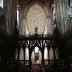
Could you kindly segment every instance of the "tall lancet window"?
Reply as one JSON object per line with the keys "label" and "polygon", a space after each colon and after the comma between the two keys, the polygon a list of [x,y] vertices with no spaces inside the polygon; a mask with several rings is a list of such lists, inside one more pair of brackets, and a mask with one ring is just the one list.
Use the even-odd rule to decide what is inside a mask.
{"label": "tall lancet window", "polygon": [[38,53],[39,51],[39,49],[36,45],[35,49],[35,53]]}
{"label": "tall lancet window", "polygon": [[4,8],[3,7],[3,0],[0,0],[0,7]]}
{"label": "tall lancet window", "polygon": [[49,51],[50,60],[53,60],[54,59],[53,48],[51,47]]}
{"label": "tall lancet window", "polygon": [[25,60],[29,60],[29,50],[26,46],[25,53]]}
{"label": "tall lancet window", "polygon": [[46,46],[44,49],[44,60],[47,60],[48,58],[48,50]]}
{"label": "tall lancet window", "polygon": [[48,26],[48,19],[47,17],[46,22],[44,32],[45,35],[49,34],[48,33],[48,29],[49,31]]}
{"label": "tall lancet window", "polygon": [[24,60],[24,52],[22,47],[21,46],[20,53],[19,60]]}
{"label": "tall lancet window", "polygon": [[27,25],[26,26],[26,35],[29,35],[29,31]]}
{"label": "tall lancet window", "polygon": [[38,4],[34,4],[28,11],[27,16],[27,20],[28,28],[30,32],[30,34],[34,34],[35,32],[34,28],[37,27],[38,29],[38,34],[42,34],[44,30],[46,20],[46,16],[44,11],[42,7]]}
{"label": "tall lancet window", "polygon": [[17,26],[19,29],[19,5],[17,5]]}

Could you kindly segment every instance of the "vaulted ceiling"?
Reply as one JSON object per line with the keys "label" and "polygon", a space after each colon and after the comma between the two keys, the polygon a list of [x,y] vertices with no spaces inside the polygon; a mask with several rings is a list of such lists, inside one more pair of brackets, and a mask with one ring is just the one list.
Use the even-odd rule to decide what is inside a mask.
{"label": "vaulted ceiling", "polygon": [[19,3],[21,7],[26,6],[33,2],[37,2],[38,1],[45,5],[49,4],[47,5],[51,6],[54,1],[55,0],[18,0]]}

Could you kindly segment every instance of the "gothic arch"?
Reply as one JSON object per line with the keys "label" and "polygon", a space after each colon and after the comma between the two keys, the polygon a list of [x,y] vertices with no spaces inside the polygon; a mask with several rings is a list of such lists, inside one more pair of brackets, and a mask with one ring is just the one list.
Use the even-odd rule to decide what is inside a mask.
{"label": "gothic arch", "polygon": [[44,3],[43,5],[40,1],[33,1],[35,2],[31,2],[28,6],[27,5],[24,11],[24,16],[27,17],[28,10],[35,4],[37,4],[42,7],[46,15],[47,18],[48,12],[48,10],[45,5],[44,7]]}
{"label": "gothic arch", "polygon": [[27,22],[28,28],[31,34],[34,34],[35,32],[34,28],[37,27],[38,27],[38,34],[42,34],[43,33],[46,22],[46,14],[43,8],[37,3],[35,3],[35,4],[31,6],[27,13]]}
{"label": "gothic arch", "polygon": [[[46,19],[45,20],[47,19],[48,16],[48,10],[47,7],[44,4],[39,1],[35,1],[30,3],[30,4],[26,5],[26,7],[24,9],[22,13],[22,16],[23,18],[22,19],[25,19],[23,20],[25,22],[21,24],[22,27],[21,27],[21,33],[20,34],[23,34],[23,33],[29,34],[30,32],[29,32],[29,28],[27,23],[27,14],[29,10],[34,4],[38,4],[43,10],[45,14]],[[39,33],[40,34],[44,33],[45,30],[45,25],[43,31]],[[46,24],[46,20],[44,25]],[[23,25],[25,28],[23,28]],[[20,21],[21,22],[22,20]],[[40,29],[40,28],[37,28]],[[22,30],[22,29],[24,29]],[[25,20],[25,21],[24,20]],[[25,25],[25,26],[24,25]],[[40,26],[39,27],[40,27]],[[33,28],[34,29],[34,28]],[[35,30],[34,31],[35,31]],[[27,33],[26,33],[27,32]]]}

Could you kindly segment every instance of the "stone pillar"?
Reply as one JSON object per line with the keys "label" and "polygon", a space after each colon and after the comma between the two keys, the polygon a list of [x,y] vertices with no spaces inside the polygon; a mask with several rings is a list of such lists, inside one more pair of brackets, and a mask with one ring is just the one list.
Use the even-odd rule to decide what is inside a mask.
{"label": "stone pillar", "polygon": [[18,53],[17,60],[19,60],[20,50],[21,49],[18,49]]}
{"label": "stone pillar", "polygon": [[26,32],[26,23],[27,25],[26,19],[27,21],[26,17],[21,17],[20,22],[20,32],[19,30],[20,34],[20,35],[24,35]]}
{"label": "stone pillar", "polygon": [[49,59],[50,61],[49,49],[48,47],[48,64],[50,63]]}
{"label": "stone pillar", "polygon": [[43,44],[44,46],[44,41],[42,39],[42,50],[41,48],[42,56],[42,64],[44,64],[44,48]]}
{"label": "stone pillar", "polygon": [[48,19],[47,17],[46,21],[44,33],[45,35],[48,34]]}
{"label": "stone pillar", "polygon": [[53,48],[54,60],[56,59],[55,50],[55,48]]}
{"label": "stone pillar", "polygon": [[29,50],[28,45],[25,50],[25,60],[29,60]]}
{"label": "stone pillar", "polygon": [[44,45],[42,48],[42,63],[44,66]]}
{"label": "stone pillar", "polygon": [[28,45],[29,51],[29,68],[31,72],[31,64],[32,66],[31,59],[31,51],[30,44],[30,40],[29,43],[29,47]]}
{"label": "stone pillar", "polygon": [[52,34],[52,24],[50,16],[48,19],[48,34]]}
{"label": "stone pillar", "polygon": [[48,14],[46,20],[47,20],[47,24],[48,28],[47,26],[48,32],[47,30],[48,34],[52,34],[53,32],[53,23],[52,12],[51,8],[48,8]]}
{"label": "stone pillar", "polygon": [[14,30],[16,22],[16,18],[17,6],[17,1],[15,0],[6,0],[6,3],[4,8],[6,8],[5,11],[6,9],[5,13],[6,17],[5,20],[6,18],[6,26],[5,24],[6,31],[9,35],[13,35],[14,34]]}
{"label": "stone pillar", "polygon": [[26,48],[23,40],[23,45],[24,57],[24,67],[25,65],[25,50]]}

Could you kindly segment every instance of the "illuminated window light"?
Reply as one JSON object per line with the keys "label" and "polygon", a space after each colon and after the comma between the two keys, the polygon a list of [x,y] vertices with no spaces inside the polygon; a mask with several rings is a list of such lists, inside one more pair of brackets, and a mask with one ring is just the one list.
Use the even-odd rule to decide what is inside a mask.
{"label": "illuminated window light", "polygon": [[35,49],[35,53],[38,53],[39,51],[39,49],[36,45]]}
{"label": "illuminated window light", "polygon": [[4,8],[3,7],[3,0],[0,0],[0,7]]}

